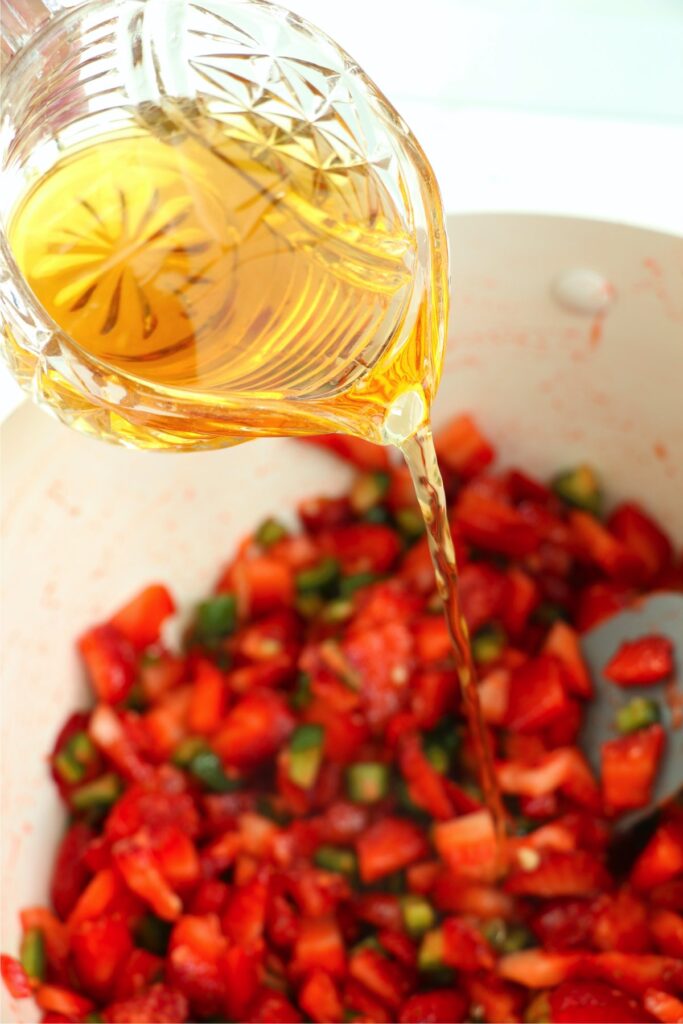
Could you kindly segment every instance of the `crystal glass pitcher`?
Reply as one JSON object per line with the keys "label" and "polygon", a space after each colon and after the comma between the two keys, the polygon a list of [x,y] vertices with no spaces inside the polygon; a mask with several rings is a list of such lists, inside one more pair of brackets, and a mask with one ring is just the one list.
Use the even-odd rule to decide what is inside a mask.
{"label": "crystal glass pitcher", "polygon": [[447,315],[447,246],[438,188],[424,155],[404,122],[358,66],[333,41],[299,17],[262,0],[96,0],[67,7],[55,0],[10,0],[3,15],[3,70],[0,310],[4,355],[15,377],[38,402],[81,431],[126,444],[155,448],[216,448],[260,435],[346,431],[386,443],[410,435],[426,418],[440,372]]}

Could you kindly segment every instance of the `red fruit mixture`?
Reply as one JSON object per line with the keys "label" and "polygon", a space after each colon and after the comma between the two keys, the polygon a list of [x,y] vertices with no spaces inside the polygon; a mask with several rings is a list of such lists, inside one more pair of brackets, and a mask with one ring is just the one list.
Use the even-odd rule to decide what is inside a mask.
{"label": "red fruit mixture", "polygon": [[306,500],[301,507],[302,532],[292,534],[275,519],[263,523],[221,575],[215,593],[199,606],[181,654],[167,649],[160,633],[175,604],[164,586],[154,585],[77,641],[96,705],[67,719],[52,752],[50,767],[71,822],[56,856],[48,906],[23,911],[21,958],[2,956],[2,974],[14,999],[34,995],[46,1021],[451,1022],[683,1021],[683,812],[673,805],[631,868],[615,876],[607,868],[606,851],[615,817],[647,802],[667,736],[658,721],[658,682],[675,671],[666,639],[649,636],[615,653],[605,673],[620,686],[652,682],[652,699],[627,706],[602,754],[602,779],[595,778],[575,741],[594,686],[581,656],[579,634],[646,592],[683,583],[667,536],[637,504],[623,504],[601,523],[599,487],[585,465],[544,485],[521,471],[491,472],[494,450],[467,416],[455,420],[438,439],[462,577],[462,599],[480,672],[479,690],[509,816],[509,871],[497,885],[492,822],[482,802],[421,522],[403,469],[390,466],[386,451],[336,436],[318,440],[360,468],[347,497]]}

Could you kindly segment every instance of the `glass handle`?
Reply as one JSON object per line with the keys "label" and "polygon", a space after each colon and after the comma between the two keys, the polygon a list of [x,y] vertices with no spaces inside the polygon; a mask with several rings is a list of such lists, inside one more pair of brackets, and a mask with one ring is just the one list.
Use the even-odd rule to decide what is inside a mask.
{"label": "glass handle", "polygon": [[26,44],[44,22],[65,5],[61,0],[3,0],[2,20],[0,24],[0,50],[1,64],[3,68],[12,56]]}

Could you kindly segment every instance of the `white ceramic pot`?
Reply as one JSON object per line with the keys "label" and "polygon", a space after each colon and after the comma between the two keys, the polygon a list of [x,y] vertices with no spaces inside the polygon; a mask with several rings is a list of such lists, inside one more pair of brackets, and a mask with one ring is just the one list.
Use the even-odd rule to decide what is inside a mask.
{"label": "white ceramic pot", "polygon": [[[86,626],[108,614],[146,581],[168,581],[181,602],[189,604],[208,589],[241,536],[268,513],[281,513],[306,494],[341,491],[349,476],[343,465],[315,450],[286,440],[256,442],[224,452],[186,455],[147,454],[109,447],[75,434],[26,403],[3,425],[3,525],[2,842],[2,925],[0,948],[10,953],[18,948],[18,908],[44,901],[54,848],[64,821],[44,760],[64,716],[87,699],[72,640]],[[517,462],[540,474],[586,459],[601,470],[610,497],[637,496],[683,541],[683,239],[624,226],[563,218],[492,214],[450,218],[455,313],[443,381],[435,411],[436,424],[460,409],[473,411],[507,463]],[[594,270],[609,283],[607,313],[570,311],[555,298],[557,276],[576,269]],[[33,1007],[12,1004],[3,990],[1,1021],[36,1021]],[[587,303],[599,305],[606,291],[588,288]]]}

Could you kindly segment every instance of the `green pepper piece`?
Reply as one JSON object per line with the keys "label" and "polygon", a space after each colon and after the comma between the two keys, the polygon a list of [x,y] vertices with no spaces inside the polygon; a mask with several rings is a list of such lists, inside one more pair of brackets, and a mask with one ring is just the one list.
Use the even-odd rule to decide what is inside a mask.
{"label": "green pepper piece", "polygon": [[267,549],[275,544],[289,535],[287,529],[280,521],[273,517],[269,517],[262,522],[255,534],[255,541],[262,547]]}
{"label": "green pepper piece", "polygon": [[298,727],[292,735],[289,745],[289,756],[288,774],[291,781],[302,788],[307,789],[311,788],[317,777],[322,760],[325,730],[322,726],[309,723]]}
{"label": "green pepper piece", "polygon": [[219,793],[225,793],[232,792],[240,788],[240,783],[236,780],[232,779],[226,774],[221,761],[216,753],[207,748],[196,753],[189,765],[189,771],[205,788],[212,792]]}
{"label": "green pepper piece", "polygon": [[511,924],[500,918],[495,918],[486,922],[481,929],[482,933],[494,950],[503,955],[519,951],[537,944],[535,937],[531,931],[522,924]]}
{"label": "green pepper piece", "polygon": [[435,770],[440,774],[444,775],[448,772],[451,762],[451,757],[448,751],[438,744],[434,743],[429,743],[423,746],[424,753],[427,759]]}
{"label": "green pepper piece", "polygon": [[330,602],[323,608],[322,615],[322,619],[325,623],[332,624],[341,623],[347,621],[353,615],[353,605],[350,600],[343,598],[339,598]]}
{"label": "green pepper piece", "polygon": [[424,519],[419,509],[408,507],[396,510],[394,515],[398,528],[407,543],[412,543],[419,539],[425,532],[425,526]]}
{"label": "green pepper piece", "polygon": [[55,770],[62,780],[69,785],[73,785],[81,781],[84,777],[86,773],[86,769],[84,765],[79,763],[71,754],[67,746],[55,756],[53,764]]}
{"label": "green pepper piece", "polygon": [[290,697],[290,706],[296,710],[300,711],[309,706],[312,700],[311,683],[310,676],[306,673],[300,673],[297,679],[295,687]]}
{"label": "green pepper piece", "polygon": [[349,799],[357,803],[370,804],[377,802],[386,796],[389,790],[390,770],[389,765],[379,762],[357,762],[348,766],[346,773],[346,786]]}
{"label": "green pepper piece", "polygon": [[356,515],[362,515],[378,505],[387,494],[390,486],[390,475],[384,472],[378,471],[358,474],[354,480],[349,495],[350,506]]}
{"label": "green pepper piece", "polygon": [[444,967],[443,953],[444,949],[444,940],[442,928],[435,928],[426,932],[423,936],[418,955],[418,968],[421,972],[430,973]]}
{"label": "green pepper piece", "polygon": [[345,875],[352,876],[356,873],[357,865],[355,853],[347,848],[324,844],[319,847],[314,855],[314,863],[320,868]]}
{"label": "green pepper piece", "polygon": [[38,928],[30,928],[23,936],[20,949],[20,962],[29,978],[41,982],[45,980],[46,968],[46,959],[44,938],[42,931]]}
{"label": "green pepper piece", "polygon": [[602,507],[602,495],[598,478],[595,472],[590,466],[583,464],[559,473],[552,479],[552,488],[555,494],[568,505],[588,512],[596,516],[600,515]]}
{"label": "green pepper piece", "polygon": [[135,925],[134,933],[136,944],[153,954],[162,957],[166,955],[167,950],[173,926],[170,922],[161,919],[151,912],[147,912]]}
{"label": "green pepper piece", "polygon": [[202,751],[207,750],[208,746],[206,741],[203,737],[191,736],[182,740],[174,752],[171,759],[177,767],[188,768],[196,755]]}
{"label": "green pepper piece", "polygon": [[65,782],[72,785],[80,781],[85,777],[88,768],[93,762],[97,755],[97,751],[86,731],[79,731],[71,736],[54,759],[54,768]]}
{"label": "green pepper piece", "polygon": [[626,704],[619,708],[616,714],[616,723],[618,731],[623,734],[629,734],[645,728],[660,721],[661,715],[659,706],[655,700],[641,697],[635,697]]}
{"label": "green pepper piece", "polygon": [[235,595],[230,593],[219,594],[200,603],[197,608],[196,619],[194,629],[194,639],[207,646],[215,646],[224,638],[235,631],[237,620],[237,605]]}
{"label": "green pepper piece", "polygon": [[365,572],[348,576],[341,579],[339,586],[340,597],[347,599],[353,596],[357,590],[370,585],[383,578],[377,574],[369,572]]}
{"label": "green pepper piece", "polygon": [[376,507],[371,508],[361,516],[361,521],[374,524],[385,525],[391,523],[391,517],[389,512],[385,506],[381,505],[374,506]]}
{"label": "green pepper piece", "polygon": [[81,786],[70,794],[71,805],[75,811],[84,811],[94,809],[105,809],[111,806],[118,799],[123,787],[120,779],[115,773],[106,773],[98,778]]}
{"label": "green pepper piece", "polygon": [[81,731],[74,734],[69,741],[68,746],[69,751],[73,758],[80,764],[88,766],[94,761],[97,755],[97,750],[87,732]]}
{"label": "green pepper piece", "polygon": [[301,571],[296,575],[296,584],[297,592],[300,596],[313,594],[330,597],[335,593],[339,576],[339,563],[333,557],[327,557],[315,566]]}
{"label": "green pepper piece", "polygon": [[504,630],[499,625],[491,624],[477,631],[471,642],[471,648],[475,661],[479,664],[486,664],[494,661],[500,657],[505,647],[507,640]]}
{"label": "green pepper piece", "polygon": [[434,909],[424,897],[416,894],[407,894],[401,898],[401,907],[405,928],[411,937],[419,937],[434,927],[436,920],[436,914]]}

